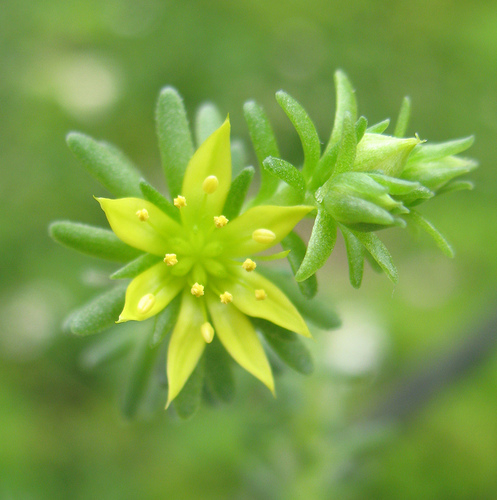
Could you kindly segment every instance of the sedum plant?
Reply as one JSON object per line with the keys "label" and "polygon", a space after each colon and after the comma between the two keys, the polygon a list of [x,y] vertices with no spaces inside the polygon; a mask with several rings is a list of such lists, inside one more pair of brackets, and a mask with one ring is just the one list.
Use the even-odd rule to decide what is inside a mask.
{"label": "sedum plant", "polygon": [[[301,105],[283,91],[276,98],[298,131],[304,151],[304,163],[300,169],[281,158],[275,137],[265,111],[254,102],[247,102],[243,110],[261,170],[261,181],[257,195],[247,198],[255,169],[244,165],[243,147],[239,141],[230,141],[230,119],[223,120],[213,104],[202,105],[195,119],[196,151],[182,101],[176,90],[168,87],[160,92],[156,116],[159,144],[169,197],[156,190],[118,149],[76,132],[67,135],[68,148],[115,199],[96,197],[113,231],[68,221],[53,222],[49,232],[57,242],[86,254],[125,264],[110,276],[119,283],[69,316],[64,326],[77,335],[89,335],[109,329],[114,323],[147,322],[149,334],[137,345],[136,335],[114,335],[94,344],[85,356],[92,360],[113,358],[131,349],[135,350],[123,404],[124,413],[131,417],[146,403],[150,386],[159,387],[162,379],[156,374],[166,371],[167,407],[172,403],[180,417],[191,417],[202,399],[229,401],[234,394],[233,360],[275,392],[273,372],[282,362],[304,374],[312,372],[312,361],[302,337],[311,337],[308,322],[327,330],[340,324],[333,310],[313,296],[317,293],[316,273],[332,252],[339,229],[345,239],[352,285],[360,286],[365,257],[375,261],[394,282],[398,276],[389,253],[376,235],[377,230],[414,224],[429,232],[445,253],[453,255],[445,239],[414,207],[438,194],[472,187],[471,183],[456,178],[477,166],[473,161],[456,156],[472,144],[471,138],[434,145],[426,144],[417,137],[404,138],[410,110],[409,99],[404,100],[393,136],[384,135],[388,120],[368,128],[365,117],[357,118],[355,95],[344,73],[336,72],[337,106],[332,135],[323,152],[315,127]],[[304,217],[316,219],[307,245],[293,229]],[[271,268],[272,261],[287,257],[294,275]],[[273,251],[280,242],[283,251]]]}

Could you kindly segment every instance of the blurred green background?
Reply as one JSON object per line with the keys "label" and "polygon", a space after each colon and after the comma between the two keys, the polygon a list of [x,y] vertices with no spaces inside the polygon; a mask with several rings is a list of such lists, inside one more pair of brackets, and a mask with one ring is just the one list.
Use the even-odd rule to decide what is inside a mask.
{"label": "blurred green background", "polygon": [[[0,11],[0,165],[0,236],[1,240],[0,331],[0,498],[5,499],[196,499],[394,499],[497,498],[497,359],[495,326],[485,327],[495,315],[497,272],[495,136],[497,132],[497,6],[495,1],[426,0],[410,2],[361,0],[247,1],[5,0]],[[371,123],[395,116],[404,94],[410,95],[414,106],[410,131],[434,142],[475,134],[477,142],[468,153],[482,164],[473,176],[476,190],[438,198],[423,210],[455,246],[458,258],[448,261],[428,239],[395,229],[383,233],[400,271],[400,283],[394,288],[385,277],[368,271],[360,291],[348,285],[346,260],[340,244],[321,276],[321,294],[334,300],[344,326],[335,332],[315,332],[315,374],[307,378],[286,371],[279,378],[277,400],[241,369],[237,371],[238,393],[233,405],[202,409],[193,420],[182,422],[166,411],[134,423],[124,422],[118,411],[126,362],[88,371],[80,363],[89,341],[63,335],[60,325],[67,312],[105,287],[110,266],[54,245],[46,231],[53,219],[70,219],[105,226],[107,222],[91,195],[105,194],[68,153],[64,135],[73,128],[122,147],[155,185],[162,186],[153,117],[155,101],[162,85],[173,85],[182,93],[191,119],[200,103],[210,99],[231,117],[234,136],[249,138],[242,116],[243,101],[253,97],[267,108],[286,158],[298,162],[302,155],[295,132],[272,97],[281,87],[304,104],[325,141],[330,131],[334,109],[333,72],[344,68],[357,89],[360,111]]]}

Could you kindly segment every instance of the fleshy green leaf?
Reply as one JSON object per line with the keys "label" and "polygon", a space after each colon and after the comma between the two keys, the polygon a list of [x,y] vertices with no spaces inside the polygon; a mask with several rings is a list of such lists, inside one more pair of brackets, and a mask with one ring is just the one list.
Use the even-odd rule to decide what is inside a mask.
{"label": "fleshy green leaf", "polygon": [[401,138],[405,136],[407,129],[410,117],[411,109],[411,103],[410,99],[407,95],[402,102],[394,132],[394,137]]}
{"label": "fleshy green leaf", "polygon": [[126,355],[135,343],[134,337],[134,333],[130,328],[126,331],[121,331],[117,334],[111,331],[107,334],[100,334],[87,348],[83,350],[79,358],[79,362],[84,369],[93,370],[99,367],[121,358]]}
{"label": "fleshy green leaf", "polygon": [[367,119],[363,116],[361,116],[357,121],[355,124],[356,134],[356,140],[358,144],[366,132],[368,123]]}
{"label": "fleshy green leaf", "polygon": [[234,178],[240,174],[243,169],[247,166],[248,158],[246,149],[245,144],[242,140],[234,138],[236,139],[231,140],[231,146],[232,168],[232,174]]}
{"label": "fleshy green leaf", "polygon": [[255,171],[254,167],[246,167],[234,178],[231,184],[222,213],[230,220],[238,216],[245,200],[248,191],[254,175]]}
{"label": "fleshy green leaf", "polygon": [[216,335],[205,351],[205,375],[207,384],[213,393],[223,401],[228,402],[233,399],[235,391],[235,385],[231,365],[231,359]]}
{"label": "fleshy green leaf", "polygon": [[144,199],[152,203],[161,210],[167,215],[178,222],[180,221],[180,214],[178,209],[149,183],[141,179],[140,184],[140,188]]}
{"label": "fleshy green leaf", "polygon": [[217,107],[211,103],[204,103],[199,108],[196,115],[195,124],[195,134],[197,146],[199,146],[213,133],[222,125],[223,119]]}
{"label": "fleshy green leaf", "polygon": [[81,162],[91,175],[107,189],[111,193],[118,197],[136,196],[140,194],[139,183],[141,176],[140,172],[134,167],[129,159],[121,152],[116,148],[103,142],[99,142],[83,134],[75,132],[71,132],[67,136],[66,140],[69,147],[73,153]]}
{"label": "fleshy green leaf", "polygon": [[171,87],[165,87],[161,91],[158,101],[156,111],[156,117],[157,131],[162,162],[165,175],[171,198],[176,197],[181,191],[183,177],[188,163],[194,152],[192,139],[185,110],[182,99],[176,90]]}
{"label": "fleshy green leaf", "polygon": [[159,349],[150,347],[150,335],[146,335],[141,339],[138,347],[131,361],[131,366],[126,389],[123,397],[121,406],[123,415],[128,418],[133,418],[136,414],[142,403],[146,395],[152,373],[159,351]]}
{"label": "fleshy green leaf", "polygon": [[264,320],[257,319],[253,321],[255,325],[263,334],[268,343],[279,357],[286,364],[298,372],[306,375],[312,373],[314,369],[312,358],[309,351],[296,333],[282,328]]}
{"label": "fleshy green leaf", "polygon": [[352,234],[361,242],[387,275],[393,283],[398,283],[398,272],[394,264],[391,256],[386,247],[374,233],[370,232],[360,232],[351,230]]}
{"label": "fleshy green leaf", "polygon": [[55,221],[49,227],[49,234],[55,241],[65,246],[78,251],[95,257],[118,262],[125,262],[138,256],[142,252],[129,246],[120,240],[113,232],[109,230],[88,225],[69,221]]}
{"label": "fleshy green leaf", "polygon": [[386,119],[382,121],[369,127],[366,131],[366,132],[371,133],[381,134],[387,129],[390,124],[390,119]]}
{"label": "fleshy green leaf", "polygon": [[454,258],[454,251],[451,245],[441,233],[435,228],[433,224],[424,218],[419,212],[415,211],[411,211],[406,218],[414,223],[432,237],[436,244],[441,249],[444,254],[450,258]]}
{"label": "fleshy green leaf", "polygon": [[471,136],[435,144],[429,144],[421,143],[411,152],[410,161],[420,161],[418,160],[432,161],[439,160],[448,156],[456,155],[470,148],[474,142],[474,136]]}
{"label": "fleshy green leaf", "polygon": [[185,420],[191,418],[197,411],[200,405],[205,371],[204,364],[204,358],[202,357],[199,361],[196,367],[185,384],[183,388],[174,400],[174,407],[179,417]]}
{"label": "fleshy green leaf", "polygon": [[365,252],[363,246],[360,242],[347,228],[340,224],[340,229],[344,238],[349,266],[349,278],[351,285],[355,288],[359,288],[362,282],[364,266],[364,256]]}
{"label": "fleshy green leaf", "polygon": [[167,336],[173,329],[177,321],[180,309],[181,301],[181,297],[178,295],[166,308],[155,317],[154,329],[150,346],[154,347],[163,342]]}
{"label": "fleshy green leaf", "polygon": [[293,97],[282,91],[276,92],[276,100],[285,112],[295,128],[300,138],[304,153],[304,163],[302,171],[304,178],[309,178],[314,170],[320,158],[321,152],[321,147],[319,137],[312,121],[302,106]]}
{"label": "fleshy green leaf", "polygon": [[263,161],[263,167],[273,175],[282,180],[302,194],[305,194],[306,184],[304,178],[301,172],[290,163],[278,158],[268,157]]}
{"label": "fleshy green leaf", "polygon": [[353,120],[350,113],[346,112],[343,117],[342,127],[343,131],[341,138],[340,146],[334,170],[332,175],[334,175],[348,171],[350,171],[353,167],[356,154],[357,144],[357,136]]}
{"label": "fleshy green leaf", "polygon": [[126,285],[119,285],[104,293],[71,314],[66,321],[64,327],[72,333],[83,336],[95,334],[113,326],[117,320],[124,304],[125,293],[126,289]]}
{"label": "fleshy green leaf", "polygon": [[314,224],[306,253],[302,263],[295,277],[296,281],[302,281],[307,279],[323,266],[333,250],[336,241],[337,231],[337,225],[333,218],[324,210],[319,208],[316,219]]}
{"label": "fleshy green leaf", "polygon": [[158,256],[146,253],[142,255],[130,262],[126,265],[114,272],[110,277],[112,279],[132,279],[156,264],[162,259]]}
{"label": "fleshy green leaf", "polygon": [[[288,260],[293,273],[296,274],[300,267],[306,253],[306,245],[299,235],[292,231],[281,241],[282,248],[289,251]],[[299,281],[298,284],[301,293],[308,298],[311,298],[317,294],[317,278],[313,275],[303,281]]]}
{"label": "fleshy green leaf", "polygon": [[442,194],[446,194],[457,191],[464,190],[472,190],[474,187],[474,183],[470,181],[456,180],[450,182],[441,188],[437,191],[437,195]]}
{"label": "fleshy green leaf", "polygon": [[267,172],[262,168],[264,159],[269,156],[280,157],[280,154],[276,139],[268,118],[263,108],[253,101],[250,101],[244,104],[244,114],[251,138],[261,169],[261,184],[259,192],[253,202],[254,206],[262,201],[268,199],[276,191],[279,182],[277,178]]}

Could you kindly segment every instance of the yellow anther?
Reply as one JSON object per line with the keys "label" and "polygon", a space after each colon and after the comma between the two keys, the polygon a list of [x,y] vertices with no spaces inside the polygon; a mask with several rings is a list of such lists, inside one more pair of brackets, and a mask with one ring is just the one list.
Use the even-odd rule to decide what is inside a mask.
{"label": "yellow anther", "polygon": [[232,294],[226,291],[224,293],[220,295],[220,297],[221,303],[226,304],[228,304],[232,302],[233,301],[233,297]]}
{"label": "yellow anther", "polygon": [[139,220],[143,222],[147,221],[149,219],[149,215],[148,211],[144,208],[137,211],[136,214]]}
{"label": "yellow anther", "polygon": [[180,195],[177,196],[179,197],[174,198],[174,206],[178,208],[181,208],[187,206],[186,199],[186,198]]}
{"label": "yellow anther", "polygon": [[137,308],[139,313],[144,314],[145,314],[151,310],[154,305],[156,301],[155,295],[150,293],[141,297],[141,299],[139,300]]}
{"label": "yellow anther", "polygon": [[261,300],[265,300],[267,297],[267,295],[264,289],[256,289],[255,292],[255,299],[259,301]]}
{"label": "yellow anther", "polygon": [[202,188],[205,193],[210,194],[214,193],[217,189],[219,184],[219,180],[216,176],[212,175],[207,177],[206,178],[203,183]]}
{"label": "yellow anther", "polygon": [[264,244],[268,244],[272,242],[276,239],[276,237],[275,233],[270,230],[261,228],[256,230],[252,233],[252,239],[259,243]]}
{"label": "yellow anther", "polygon": [[178,260],[176,254],[172,253],[174,254],[166,254],[163,260],[167,265],[168,266],[173,266],[177,264],[178,262]]}
{"label": "yellow anther", "polygon": [[192,295],[197,296],[195,297],[200,297],[204,295],[204,286],[198,283],[196,283],[192,286],[191,291]]}
{"label": "yellow anther", "polygon": [[201,333],[206,343],[211,343],[214,337],[214,329],[210,323],[209,322],[205,322],[205,323],[201,325]]}
{"label": "yellow anther", "polygon": [[217,228],[221,228],[225,226],[230,221],[223,215],[219,215],[221,216],[214,216],[214,222]]}
{"label": "yellow anther", "polygon": [[243,262],[242,266],[245,270],[249,272],[255,270],[257,266],[256,263],[249,258],[248,258]]}

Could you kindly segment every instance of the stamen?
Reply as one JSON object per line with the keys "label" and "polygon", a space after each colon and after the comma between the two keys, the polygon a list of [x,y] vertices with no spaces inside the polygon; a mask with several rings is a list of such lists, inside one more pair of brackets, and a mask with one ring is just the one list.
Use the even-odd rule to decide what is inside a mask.
{"label": "stamen", "polygon": [[174,206],[178,208],[179,209],[183,207],[187,206],[186,199],[186,198],[180,195],[177,196],[179,197],[174,198]]}
{"label": "stamen", "polygon": [[224,293],[220,295],[220,297],[221,303],[226,304],[228,304],[232,302],[233,301],[233,297],[232,294],[226,291]]}
{"label": "stamen", "polygon": [[154,305],[156,301],[155,295],[150,293],[145,295],[139,300],[137,307],[139,313],[140,312],[141,314],[145,314],[151,310],[151,309]]}
{"label": "stamen", "polygon": [[243,262],[242,267],[248,272],[250,272],[256,269],[257,266],[256,263],[249,258],[248,258]]}
{"label": "stamen", "polygon": [[136,214],[139,220],[143,222],[147,221],[149,219],[149,215],[148,211],[144,208],[137,211]]}
{"label": "stamen", "polygon": [[200,297],[204,295],[204,286],[198,283],[196,283],[192,286],[191,291],[192,295],[197,296],[195,297]]}
{"label": "stamen", "polygon": [[267,244],[273,242],[276,238],[276,237],[275,233],[270,230],[263,228],[255,230],[252,234],[252,239],[259,243],[263,244]]}
{"label": "stamen", "polygon": [[164,261],[167,265],[168,266],[173,266],[177,264],[178,262],[178,260],[176,254],[172,253],[174,254],[165,254]]}
{"label": "stamen", "polygon": [[214,337],[214,329],[210,323],[206,322],[201,325],[201,333],[206,343],[211,343]]}
{"label": "stamen", "polygon": [[214,221],[215,225],[217,228],[221,228],[225,226],[230,221],[223,215],[219,215],[221,216],[214,216]]}
{"label": "stamen", "polygon": [[212,175],[207,177],[206,178],[203,183],[202,188],[205,193],[210,194],[214,193],[217,189],[219,184],[219,180],[216,176]]}
{"label": "stamen", "polygon": [[255,299],[259,301],[261,300],[265,300],[267,297],[267,295],[264,289],[256,289],[255,292]]}

